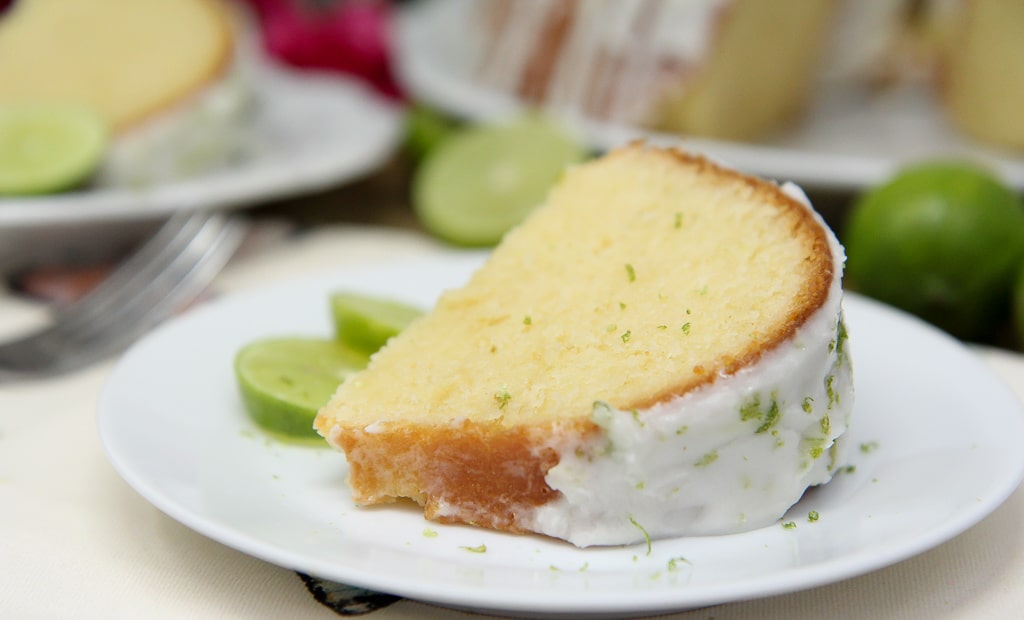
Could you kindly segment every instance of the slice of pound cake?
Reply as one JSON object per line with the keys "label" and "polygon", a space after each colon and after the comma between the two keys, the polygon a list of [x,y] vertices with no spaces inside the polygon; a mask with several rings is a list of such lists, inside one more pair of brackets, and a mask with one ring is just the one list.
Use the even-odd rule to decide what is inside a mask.
{"label": "slice of pound cake", "polygon": [[569,170],[524,224],[510,232],[463,288],[444,293],[431,313],[418,320],[376,354],[367,369],[346,381],[316,418],[316,430],[347,455],[351,491],[356,503],[375,504],[408,497],[424,506],[426,518],[517,532],[538,532],[583,546],[632,543],[653,537],[731,533],[772,524],[811,486],[828,482],[838,465],[837,440],[846,429],[852,402],[852,379],[841,312],[842,247],[796,186],[776,186],[681,152],[634,144]]}

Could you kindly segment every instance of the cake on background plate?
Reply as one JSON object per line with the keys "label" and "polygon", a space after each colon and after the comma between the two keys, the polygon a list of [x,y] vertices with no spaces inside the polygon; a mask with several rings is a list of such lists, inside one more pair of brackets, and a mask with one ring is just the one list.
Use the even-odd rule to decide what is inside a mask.
{"label": "cake on background plate", "polygon": [[810,486],[827,482],[842,461],[838,449],[852,408],[852,375],[841,311],[842,247],[799,190],[739,174],[700,157],[637,143],[568,170],[544,203],[505,238],[463,288],[444,292],[434,309],[380,349],[366,370],[348,379],[316,417],[315,429],[347,456],[349,488],[357,504],[379,504],[406,497],[423,505],[426,518],[516,532],[537,532],[582,546],[633,543],[645,538],[730,533],[764,526],[778,519]]}
{"label": "cake on background plate", "polygon": [[651,127],[686,134],[727,139],[756,140],[786,125],[802,112],[814,81],[836,5],[835,0],[791,0],[767,3],[754,0],[490,0],[472,5],[480,54],[477,76],[481,83],[545,108],[628,124]]}
{"label": "cake on background plate", "polygon": [[935,105],[961,134],[983,144],[1010,149],[1024,149],[1024,122],[1018,112],[1024,105],[1024,4],[1016,0],[732,0],[471,0],[465,6],[467,40],[477,56],[470,71],[476,84],[554,113],[690,136],[750,142],[769,141],[798,126],[826,92],[836,89],[884,97],[888,88],[920,89],[923,105]]}
{"label": "cake on background plate", "polygon": [[245,148],[245,122],[253,105],[251,87],[239,61],[241,16],[222,0],[18,0],[0,15],[0,103],[69,103],[88,107],[103,116],[115,137],[94,182],[101,185],[128,185],[136,187],[199,174],[234,160]]}

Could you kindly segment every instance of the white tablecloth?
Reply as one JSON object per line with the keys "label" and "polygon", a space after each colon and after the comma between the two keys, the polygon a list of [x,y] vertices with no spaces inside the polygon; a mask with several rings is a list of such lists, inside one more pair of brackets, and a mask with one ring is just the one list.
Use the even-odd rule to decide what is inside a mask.
{"label": "white tablecloth", "polygon": [[[127,486],[107,462],[95,429],[96,400],[112,364],[108,362],[65,377],[40,382],[0,385],[0,618],[210,619],[331,618],[339,614],[317,599],[298,574],[253,558],[197,534],[158,511]],[[854,618],[995,619],[1024,617],[1024,490],[1018,489],[1009,500],[981,523],[955,539],[917,557],[861,577],[797,593],[677,613],[671,617],[683,620]],[[214,287],[220,295],[320,270],[361,267],[383,259],[437,251],[435,243],[414,233],[362,228],[330,228],[300,236],[253,255],[238,257]],[[381,606],[367,616],[373,619],[479,617],[406,600],[370,596],[367,607]],[[42,308],[0,293],[0,338],[41,322]],[[1024,356],[990,349],[977,349],[978,355],[1024,399]]]}

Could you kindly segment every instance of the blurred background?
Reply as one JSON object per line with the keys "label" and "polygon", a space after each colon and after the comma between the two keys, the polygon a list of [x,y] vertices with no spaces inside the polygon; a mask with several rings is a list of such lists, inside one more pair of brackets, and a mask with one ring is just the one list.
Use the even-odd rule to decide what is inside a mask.
{"label": "blurred background", "polygon": [[181,210],[223,210],[251,222],[253,238],[276,238],[341,223],[405,228],[457,246],[490,246],[536,204],[564,166],[639,138],[699,152],[751,174],[800,184],[848,249],[847,287],[918,315],[960,339],[1021,351],[1024,343],[1024,1],[1008,0],[547,0],[0,0],[0,293],[62,304],[92,287],[164,220]]}

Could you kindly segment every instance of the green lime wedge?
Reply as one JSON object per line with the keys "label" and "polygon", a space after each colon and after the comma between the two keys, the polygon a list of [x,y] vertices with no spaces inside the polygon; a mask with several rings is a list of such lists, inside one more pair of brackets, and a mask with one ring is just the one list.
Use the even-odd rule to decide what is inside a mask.
{"label": "green lime wedge", "polygon": [[53,193],[69,189],[83,182],[96,170],[102,159],[108,143],[107,126],[100,116],[85,107],[60,104],[26,104],[0,105],[0,195],[25,195]]}
{"label": "green lime wedge", "polygon": [[342,343],[370,354],[382,347],[389,339],[401,331],[414,319],[423,314],[420,309],[396,301],[349,292],[338,292],[331,295],[330,304],[337,339]]}
{"label": "green lime wedge", "polygon": [[243,403],[250,416],[262,429],[279,438],[292,441],[317,443],[323,441],[312,427],[317,411],[326,404],[337,388],[349,375],[365,367],[368,361],[367,353],[353,349],[333,339],[299,338],[276,338],[256,341],[245,346],[236,355],[234,368]]}
{"label": "green lime wedge", "polygon": [[414,174],[412,192],[413,206],[422,224],[427,230],[452,243],[468,246],[488,246],[496,244],[508,230],[521,222],[532,209],[542,203],[547,193],[567,166],[582,161],[586,156],[585,149],[560,128],[538,117],[528,116],[507,124],[474,126],[457,130],[432,150]]}

